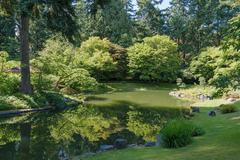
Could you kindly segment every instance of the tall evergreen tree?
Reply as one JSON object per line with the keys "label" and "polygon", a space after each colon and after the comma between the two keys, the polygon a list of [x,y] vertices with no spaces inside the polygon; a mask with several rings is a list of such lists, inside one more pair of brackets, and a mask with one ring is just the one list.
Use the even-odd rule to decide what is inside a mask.
{"label": "tall evergreen tree", "polygon": [[138,29],[137,33],[141,33],[139,36],[140,39],[144,38],[144,37],[153,35],[158,34],[162,34],[163,32],[164,20],[163,15],[161,11],[158,6],[162,3],[162,0],[137,0],[137,6],[138,8],[136,13],[137,17],[137,22],[136,26]]}
{"label": "tall evergreen tree", "polygon": [[87,14],[88,9],[87,5],[90,5],[88,4],[79,2],[77,6],[81,9],[78,11],[79,23],[81,27],[81,36],[82,40],[85,40],[89,38],[87,37],[94,36],[98,36],[102,38],[107,38],[114,43],[121,45],[126,47],[132,44],[133,34],[134,34],[133,29],[133,25],[130,11],[132,11],[133,10],[129,9],[130,5],[128,1],[122,0],[124,1],[116,1],[112,0],[108,2],[108,3],[101,7],[101,5],[97,12],[94,12],[94,19],[91,14]]}
{"label": "tall evergreen tree", "polygon": [[180,50],[183,54],[183,58],[187,53],[191,53],[191,55],[199,53],[201,49],[210,46],[218,46],[224,35],[225,30],[228,26],[227,22],[236,14],[236,10],[229,5],[220,3],[220,0],[204,1],[206,0],[172,0],[172,5],[169,9],[169,17],[167,21],[168,29],[168,33],[171,37],[177,41],[180,47]]}
{"label": "tall evergreen tree", "polygon": [[31,0],[27,1],[23,0],[18,1],[16,0],[1,0],[0,3],[1,8],[4,9],[5,13],[12,15],[16,15],[19,21],[20,27],[19,31],[20,33],[20,41],[21,63],[21,85],[20,92],[27,94],[31,94],[32,90],[30,78],[30,67],[29,60],[30,62],[29,49],[29,29],[30,21],[33,17],[42,16],[46,16],[47,23],[48,27],[55,31],[60,31],[66,35],[71,39],[71,35],[72,36],[75,30],[74,28],[75,24],[74,19],[74,11],[71,0],[65,0],[45,1],[43,0],[39,1]]}

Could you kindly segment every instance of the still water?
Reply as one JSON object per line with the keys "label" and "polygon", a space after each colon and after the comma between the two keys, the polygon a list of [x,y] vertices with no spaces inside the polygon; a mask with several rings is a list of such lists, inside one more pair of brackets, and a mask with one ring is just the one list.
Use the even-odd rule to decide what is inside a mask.
{"label": "still water", "polygon": [[59,159],[59,155],[62,151],[70,160],[77,156],[89,152],[95,152],[99,151],[100,145],[113,144],[115,140],[120,138],[127,140],[128,144],[143,144],[147,141],[155,141],[157,135],[168,119],[174,118],[182,115],[183,107],[188,106],[190,102],[181,101],[168,95],[169,91],[176,87],[168,84],[155,84],[117,83],[111,83],[110,86],[115,90],[108,93],[93,95],[89,96],[88,101],[83,105],[60,112],[53,112],[33,114],[6,118],[0,118],[0,160],[29,160],[43,160],[48,159],[55,160]]}

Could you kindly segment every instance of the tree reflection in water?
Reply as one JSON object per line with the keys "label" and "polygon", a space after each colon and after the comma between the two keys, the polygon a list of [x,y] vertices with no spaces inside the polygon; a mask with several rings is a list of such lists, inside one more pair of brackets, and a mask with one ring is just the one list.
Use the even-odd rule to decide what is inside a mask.
{"label": "tree reflection in water", "polygon": [[[25,118],[20,117],[18,118],[14,117],[14,122],[11,118],[0,119],[0,160],[13,159],[35,160],[46,159],[58,159],[60,149],[64,150],[69,157],[91,151],[97,151],[100,144],[113,144],[115,139],[120,138],[127,139],[129,143],[142,143],[145,141],[154,140],[166,120],[166,116],[163,116],[163,111],[143,108],[141,107],[127,107],[126,102],[124,107],[121,108],[117,107],[105,107],[81,106],[71,109],[56,113],[57,112],[34,114],[30,115]],[[168,114],[173,113],[172,115],[176,116],[179,110],[174,111],[170,110]],[[165,109],[164,113],[167,113]]]}

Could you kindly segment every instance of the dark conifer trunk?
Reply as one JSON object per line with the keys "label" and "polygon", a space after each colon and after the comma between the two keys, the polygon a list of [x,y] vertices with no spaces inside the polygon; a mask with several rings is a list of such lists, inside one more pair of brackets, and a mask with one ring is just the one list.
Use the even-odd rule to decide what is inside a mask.
{"label": "dark conifer trunk", "polygon": [[26,94],[32,94],[32,90],[30,78],[30,65],[29,63],[30,59],[29,54],[29,19],[28,15],[22,14],[21,17],[20,35],[21,47],[20,46],[21,51],[21,81],[20,92]]}
{"label": "dark conifer trunk", "polygon": [[24,123],[20,125],[20,131],[21,139],[19,147],[19,156],[18,154],[19,159],[24,160],[31,160],[30,151],[30,145],[31,129],[31,124],[29,123]]}

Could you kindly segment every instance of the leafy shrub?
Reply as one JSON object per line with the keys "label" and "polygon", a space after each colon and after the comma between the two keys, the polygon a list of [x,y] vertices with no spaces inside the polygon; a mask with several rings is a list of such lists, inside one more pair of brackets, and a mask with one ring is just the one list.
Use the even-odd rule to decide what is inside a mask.
{"label": "leafy shrub", "polygon": [[48,103],[49,103],[48,105],[56,107],[58,109],[62,109],[66,107],[67,105],[67,104],[63,95],[59,93],[55,92],[45,92],[44,95],[45,96]]}
{"label": "leafy shrub", "polygon": [[136,79],[147,81],[174,81],[177,77],[178,71],[179,73],[180,64],[180,60],[179,56],[177,52],[177,44],[168,37],[166,36],[162,36],[156,35],[158,36],[149,37],[145,38],[143,43],[137,43],[132,46],[128,49],[129,65],[128,63],[129,68],[129,72],[131,76]]}
{"label": "leafy shrub", "polygon": [[194,76],[196,78],[204,77],[208,83],[209,84],[213,85],[219,88],[226,88],[233,85],[231,82],[234,81],[239,81],[240,71],[240,56],[239,51],[234,50],[231,48],[227,50],[223,51],[218,48],[214,47],[209,47],[201,52],[199,56],[191,62],[189,69],[190,71]]}
{"label": "leafy shrub", "polygon": [[163,146],[167,148],[176,148],[186,146],[186,145],[191,143],[192,139],[193,131],[192,133],[193,129],[192,124],[186,121],[182,120],[175,120],[168,122],[164,129],[161,131],[162,135]]}
{"label": "leafy shrub", "polygon": [[[63,86],[71,88],[77,91],[92,91],[97,89],[98,84],[96,80],[92,77],[90,75],[88,71],[84,69],[79,68],[75,69],[65,68],[65,74],[62,74],[62,75],[59,79],[57,83],[59,83],[59,85],[63,85]],[[65,78],[62,78],[63,77]]]}
{"label": "leafy shrub", "polygon": [[[75,51],[71,44],[67,43],[64,39],[58,37],[58,38],[48,40],[44,49],[40,52],[40,56],[31,62],[35,68],[38,72],[33,76],[33,83],[35,88],[41,90],[62,90],[63,92],[71,90],[75,90],[76,92],[94,90],[96,89],[98,84],[96,80],[92,77],[86,69],[76,67],[73,63],[73,61],[76,57]],[[75,93],[74,91],[70,93]],[[51,61],[51,63],[48,62]]]}
{"label": "leafy shrub", "polygon": [[229,113],[236,112],[237,108],[234,104],[224,104],[220,106],[219,107],[219,108],[221,112],[221,113],[225,114]]}
{"label": "leafy shrub", "polygon": [[75,57],[75,52],[73,46],[64,39],[61,37],[55,37],[48,40],[47,41],[45,46],[43,50],[38,53],[39,55],[39,57],[38,57],[32,61],[32,64],[37,70],[43,72],[41,73],[49,74],[58,75],[58,72],[65,68],[67,66],[71,66],[73,61]]}
{"label": "leafy shrub", "polygon": [[0,51],[0,72],[3,72],[5,64],[6,64],[8,56],[8,53],[4,51]]}
{"label": "leafy shrub", "polygon": [[78,51],[77,58],[75,59],[75,63],[78,67],[82,67],[88,70],[91,74],[91,75],[100,80],[119,79],[120,79],[125,76],[126,72],[127,60],[126,62],[127,57],[126,50],[118,45],[112,44],[109,40],[105,39],[101,39],[98,37],[90,37],[89,39],[81,44],[81,48]]}
{"label": "leafy shrub", "polygon": [[204,77],[207,81],[213,77],[214,75],[214,70],[215,70],[217,66],[216,63],[219,59],[223,53],[219,48],[211,47],[209,48],[207,48],[201,52],[199,56],[194,59],[193,60],[190,65],[189,69],[191,73],[195,76],[195,78],[199,79],[200,77]]}
{"label": "leafy shrub", "polygon": [[6,94],[10,95],[15,93],[18,92],[19,87],[20,83],[19,77],[17,75],[9,74],[4,74],[0,73],[0,95],[6,95]]}
{"label": "leafy shrub", "polygon": [[30,107],[27,102],[23,100],[16,96],[0,96],[0,110],[14,109],[19,108],[17,109],[24,108],[30,108]]}

